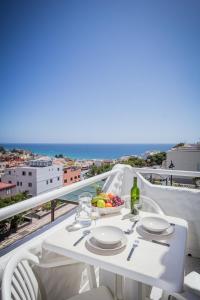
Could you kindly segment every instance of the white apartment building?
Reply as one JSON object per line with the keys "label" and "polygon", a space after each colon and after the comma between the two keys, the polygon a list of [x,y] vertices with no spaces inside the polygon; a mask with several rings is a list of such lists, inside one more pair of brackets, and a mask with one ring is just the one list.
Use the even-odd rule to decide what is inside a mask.
{"label": "white apartment building", "polygon": [[36,159],[38,160],[29,161],[27,166],[18,167],[6,169],[4,174],[2,178],[2,182],[8,183],[16,185],[16,193],[27,191],[29,195],[35,196],[52,190],[63,186],[63,169],[61,165],[54,165],[50,159]]}
{"label": "white apartment building", "polygon": [[173,148],[167,152],[166,164],[166,168],[168,168],[171,163],[172,162],[174,166],[174,169],[178,170],[193,171],[200,171],[200,143],[196,143],[198,144],[188,144],[177,148]]}
{"label": "white apartment building", "polygon": [[4,171],[5,171],[7,163],[3,161],[0,161],[0,178],[4,175]]}

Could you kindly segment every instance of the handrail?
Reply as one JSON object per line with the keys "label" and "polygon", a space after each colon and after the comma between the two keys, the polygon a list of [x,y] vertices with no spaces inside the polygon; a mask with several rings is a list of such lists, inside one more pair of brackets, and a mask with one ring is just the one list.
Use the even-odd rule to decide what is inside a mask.
{"label": "handrail", "polygon": [[104,179],[119,172],[119,169],[114,169],[112,170],[99,175],[94,176],[85,180],[74,183],[71,185],[57,189],[51,191],[31,198],[20,202],[15,204],[10,205],[4,208],[0,208],[0,221],[4,220],[17,214],[21,213],[30,209],[41,205],[45,203],[65,195],[92,184],[99,181]]}
{"label": "handrail", "polygon": [[137,168],[133,167],[134,171],[143,174],[152,174],[165,175],[169,175],[185,177],[200,177],[200,172],[196,171],[186,171],[180,170],[162,169],[144,168]]}
{"label": "handrail", "polygon": [[[41,205],[47,202],[55,199],[75,191],[89,185],[99,181],[117,173],[124,167],[128,165],[118,165],[118,168],[113,168],[112,170],[99,175],[94,176],[85,180],[74,183],[71,185],[57,189],[51,191],[31,198],[9,206],[0,209],[0,221],[4,220],[17,214],[26,211],[30,209]],[[162,175],[168,175],[188,177],[200,177],[200,172],[191,171],[173,170],[146,168],[137,168],[133,167],[132,169],[135,173],[139,172],[141,174],[150,174],[152,173]]]}

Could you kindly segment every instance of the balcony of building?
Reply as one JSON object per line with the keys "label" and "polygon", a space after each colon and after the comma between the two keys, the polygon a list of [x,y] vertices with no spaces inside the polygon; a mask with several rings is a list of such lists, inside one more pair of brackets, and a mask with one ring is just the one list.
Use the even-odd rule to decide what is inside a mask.
{"label": "balcony of building", "polygon": [[[195,290],[195,285],[186,292],[184,284],[184,276],[193,271],[200,272],[200,190],[187,188],[152,184],[146,179],[149,174],[156,174],[163,176],[200,177],[200,173],[187,171],[135,168],[124,165],[116,165],[111,171],[29,199],[17,204],[11,205],[0,210],[0,221],[49,202],[66,196],[81,189],[85,191],[94,184],[103,180],[103,191],[107,193],[115,193],[125,200],[125,207],[121,213],[108,216],[103,216],[95,222],[92,222],[92,226],[113,225],[120,228],[124,231],[132,224],[127,216],[129,215],[130,190],[133,183],[133,177],[137,176],[142,200],[142,208],[140,212],[141,217],[148,215],[159,215],[168,219],[175,228],[175,232],[172,237],[160,240],[165,244],[155,244],[148,239],[141,238],[140,233],[135,227],[133,234],[126,237],[128,241],[124,250],[112,256],[100,253],[92,253],[85,246],[85,241],[79,246],[73,249],[72,245],[82,234],[83,230],[79,230],[69,234],[66,228],[74,222],[76,206],[72,206],[68,213],[24,238],[1,250],[0,265],[0,277],[4,278],[6,269],[13,258],[25,253],[33,254],[37,259],[31,266],[43,289],[47,299],[67,299],[79,293],[83,296],[85,291],[95,288],[100,285],[106,286],[109,290],[113,299],[166,299],[170,294],[179,299],[198,299],[198,290]],[[3,296],[8,295],[8,299],[38,299],[30,296],[20,298],[19,290],[23,288],[23,283],[19,286],[14,286],[15,290],[10,298],[11,290],[4,291]],[[133,243],[136,239],[140,241],[132,261],[128,265],[126,258]],[[92,297],[88,294],[85,299],[98,299],[101,292],[95,289]],[[10,280],[15,282],[16,272]]]}

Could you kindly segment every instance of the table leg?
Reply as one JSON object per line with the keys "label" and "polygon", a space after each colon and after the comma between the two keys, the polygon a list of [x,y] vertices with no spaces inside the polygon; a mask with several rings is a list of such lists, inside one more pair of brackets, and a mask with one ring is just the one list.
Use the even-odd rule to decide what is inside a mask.
{"label": "table leg", "polygon": [[106,271],[102,269],[100,269],[99,272],[99,285],[103,285],[109,288],[113,295],[114,295],[115,299],[120,300],[124,299],[123,293],[124,287],[124,280],[123,276],[118,275],[111,272]]}
{"label": "table leg", "polygon": [[94,266],[88,265],[86,265],[88,277],[90,289],[95,288],[97,287],[96,276]]}

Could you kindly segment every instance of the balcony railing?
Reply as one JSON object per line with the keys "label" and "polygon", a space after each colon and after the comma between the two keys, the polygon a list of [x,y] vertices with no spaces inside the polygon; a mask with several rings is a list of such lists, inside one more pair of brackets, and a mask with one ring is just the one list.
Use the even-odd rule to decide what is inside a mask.
{"label": "balcony railing", "polygon": [[11,205],[4,208],[0,209],[0,221],[1,221],[8,218],[20,213],[24,212],[33,208],[41,205],[58,198],[66,195],[77,190],[85,187],[90,185],[107,178],[108,177],[117,173],[119,171],[116,169],[113,170],[105,173],[80,181],[68,186],[57,189],[31,198],[23,201],[16,204]]}
{"label": "balcony railing", "polygon": [[[0,221],[4,220],[17,214],[21,213],[38,206],[73,192],[90,185],[107,178],[112,175],[114,175],[118,172],[123,170],[123,168],[115,168],[108,172],[80,181],[68,186],[57,189],[31,198],[16,204],[11,205],[4,208],[0,209]],[[133,168],[123,165],[123,167],[129,169],[131,168],[133,173],[138,174],[136,173],[143,174],[156,174],[169,176],[173,175],[179,177],[189,177],[191,178],[196,177],[200,177],[200,172],[191,171],[171,170],[161,169],[139,168]]]}

